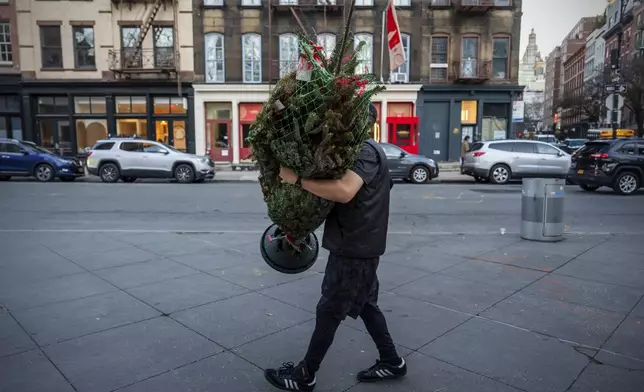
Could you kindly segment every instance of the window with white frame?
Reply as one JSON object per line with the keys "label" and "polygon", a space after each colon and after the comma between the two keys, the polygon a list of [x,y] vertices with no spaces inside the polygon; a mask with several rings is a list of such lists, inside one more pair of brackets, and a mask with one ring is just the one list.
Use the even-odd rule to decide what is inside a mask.
{"label": "window with white frame", "polygon": [[411,0],[394,0],[394,6],[411,6]]}
{"label": "window with white frame", "polygon": [[223,0],[204,0],[204,6],[209,7],[222,7],[224,2]]}
{"label": "window with white frame", "polygon": [[224,47],[224,38],[223,34],[217,33],[207,33],[205,36],[205,78],[207,83],[225,83],[225,70]]}
{"label": "window with white frame", "polygon": [[431,49],[430,72],[430,79],[435,80],[446,80],[448,75],[447,73],[448,69],[448,37],[432,37],[431,42]]}
{"label": "window with white frame", "polygon": [[261,72],[261,53],[262,55],[261,35],[254,33],[247,33],[242,36],[243,66],[243,83],[261,83],[262,79]]}
{"label": "window with white frame", "polygon": [[409,82],[410,62],[410,36],[407,34],[401,34],[401,38],[403,46],[405,52],[406,62],[394,70],[390,76],[391,82],[402,82],[406,83]]}
{"label": "window with white frame", "polygon": [[0,63],[11,63],[13,60],[12,52],[11,31],[10,22],[0,22]]}
{"label": "window with white frame", "polygon": [[354,49],[357,49],[361,42],[365,43],[357,54],[358,64],[356,71],[357,74],[367,74],[373,72],[373,38],[371,34],[363,33],[355,35],[354,45]]}
{"label": "window with white frame", "polygon": [[355,6],[373,6],[373,0],[356,0],[355,2]]}
{"label": "window with white frame", "polygon": [[336,46],[336,35],[328,33],[324,33],[317,36],[317,45],[323,47],[323,51],[327,59],[331,57]]}
{"label": "window with white frame", "polygon": [[283,77],[288,74],[295,71],[297,68],[299,52],[299,43],[296,35],[288,33],[289,34],[283,34],[279,36],[279,49],[280,71],[280,77]]}
{"label": "window with white frame", "polygon": [[296,5],[298,4],[298,0],[279,0],[279,4],[282,5]]}
{"label": "window with white frame", "polygon": [[242,0],[241,6],[261,6],[261,0]]}
{"label": "window with white frame", "polygon": [[335,5],[337,4],[337,0],[317,0],[317,4],[320,5]]}

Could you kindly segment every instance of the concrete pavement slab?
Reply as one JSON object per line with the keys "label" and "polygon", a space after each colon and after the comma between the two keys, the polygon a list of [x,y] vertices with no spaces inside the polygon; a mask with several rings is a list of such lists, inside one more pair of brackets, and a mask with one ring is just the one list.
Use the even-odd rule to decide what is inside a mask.
{"label": "concrete pavement slab", "polygon": [[171,260],[163,259],[158,259],[149,261],[131,264],[100,270],[95,272],[97,275],[110,282],[121,289],[131,288],[198,273],[198,271]]}
{"label": "concrete pavement slab", "polygon": [[640,301],[635,307],[632,312],[632,315],[638,317],[644,318],[644,298],[640,300]]}
{"label": "concrete pavement slab", "polygon": [[75,392],[74,388],[70,385],[55,367],[40,350],[32,350],[23,353],[4,358],[0,358],[0,391],[5,392]]}
{"label": "concrete pavement slab", "polygon": [[532,284],[521,291],[522,293],[536,295],[545,298],[566,301],[572,303],[605,310],[624,313],[630,312],[644,294],[644,289],[640,289],[580,279],[568,276],[553,273]]}
{"label": "concrete pavement slab", "polygon": [[96,255],[105,252],[109,252],[117,250],[134,250],[133,248],[113,239],[104,233],[96,232],[73,232],[68,233],[56,232],[50,233],[41,233],[37,238],[37,242],[61,255],[74,261],[92,255]]}
{"label": "concrete pavement slab", "polygon": [[305,278],[275,286],[259,291],[262,294],[309,312],[315,313],[317,304],[321,295],[321,287],[324,274],[316,274]]}
{"label": "concrete pavement slab", "polygon": [[311,319],[315,316],[312,313],[299,309],[276,300],[256,293],[249,293],[176,313],[171,316],[181,323],[207,337],[223,347],[232,348],[276,332]]}
{"label": "concrete pavement slab", "polygon": [[166,314],[236,296],[249,292],[249,290],[210,275],[203,273],[185,276],[133,288],[125,290],[129,293]]}
{"label": "concrete pavement slab", "polygon": [[377,272],[381,291],[389,291],[406,284],[421,278],[430,274],[428,271],[421,270],[393,264],[391,263],[380,263]]}
{"label": "concrete pavement slab", "polygon": [[486,320],[473,318],[421,349],[420,352],[460,367],[495,379],[523,390],[533,392],[545,392],[566,391],[589,361],[586,355],[578,352],[570,345],[521,329]]}
{"label": "concrete pavement slab", "polygon": [[[334,343],[329,350],[319,370],[316,375],[317,379],[316,391],[325,391],[334,392],[343,391],[357,383],[357,372],[373,365],[378,357],[378,353],[372,340],[367,334],[341,324],[336,333]],[[283,362],[291,361],[298,363],[305,355],[315,323],[311,320],[257,340],[244,345],[233,350],[234,353],[264,369],[271,367],[280,367]],[[405,348],[398,346],[399,355],[406,355],[411,352]],[[267,384],[265,391],[273,391]]]}
{"label": "concrete pavement slab", "polygon": [[436,272],[463,262],[467,259],[464,257],[450,254],[436,250],[430,250],[425,247],[421,248],[410,248],[404,251],[395,251],[385,253],[381,258],[381,265],[386,264],[391,264],[395,266],[402,266],[412,268],[419,271]]}
{"label": "concrete pavement slab", "polygon": [[203,271],[211,271],[239,265],[257,262],[258,257],[257,253],[253,254],[240,250],[231,248],[227,249],[222,248],[220,249],[211,250],[201,253],[176,256],[169,256],[168,258],[176,261],[198,270]]}
{"label": "concrete pavement slab", "polygon": [[491,379],[421,354],[416,352],[406,357],[408,372],[406,378],[379,383],[361,383],[350,389],[350,392],[426,392],[430,391],[451,392],[469,391],[484,392],[519,392],[520,390]]}
{"label": "concrete pavement slab", "polygon": [[0,275],[0,287],[7,285],[21,285],[40,280],[85,272],[81,267],[59,256],[52,252],[48,252],[48,255],[35,259],[28,257],[21,259],[20,255],[13,253],[16,251],[10,248],[6,252],[12,255],[12,261],[7,263],[3,263],[3,269]]}
{"label": "concrete pavement slab", "polygon": [[268,266],[258,254],[256,262],[239,265],[209,272],[212,275],[252,290],[259,290],[297,280],[317,274],[317,272],[310,270],[297,274],[285,274],[277,272]]}
{"label": "concrete pavement slab", "polygon": [[503,248],[476,256],[476,259],[484,261],[532,269],[536,271],[551,272],[565,264],[574,258],[574,256],[560,254],[549,252],[538,252],[524,249],[510,248],[511,249]]}
{"label": "concrete pavement slab", "polygon": [[644,381],[644,361],[640,361],[625,357],[604,352],[600,352],[595,358],[595,361],[589,364],[569,390],[571,392],[586,392],[590,391],[595,392],[641,392]]}
{"label": "concrete pavement slab", "polygon": [[[31,281],[26,284],[20,281],[0,284],[0,303],[4,303],[6,307],[13,311],[28,308],[74,299],[105,293],[118,290],[117,288],[100,278],[90,273],[79,273],[75,274]],[[13,277],[12,272],[5,269],[2,274],[7,274],[8,278]]]}
{"label": "concrete pavement slab", "polygon": [[628,262],[623,262],[621,258],[621,254],[613,253],[611,259],[597,259],[593,257],[590,259],[583,259],[579,258],[571,261],[557,270],[558,274],[570,276],[578,278],[618,285],[629,286],[640,289],[644,289],[644,263]]}
{"label": "concrete pavement slab", "polygon": [[137,246],[143,249],[154,253],[163,257],[169,257],[212,252],[219,250],[220,246],[216,244],[192,239],[186,236],[178,236],[178,235],[169,240],[167,240],[151,243],[138,244]]}
{"label": "concrete pavement slab", "polygon": [[120,327],[56,344],[45,349],[47,354],[60,370],[71,382],[79,392],[102,392],[117,389],[210,356],[223,351],[220,347],[167,317],[161,317]]}
{"label": "concrete pavement slab", "polygon": [[476,314],[484,310],[513,293],[513,291],[495,286],[477,282],[441,275],[431,275],[398,288],[393,291],[395,294],[423,301],[468,313]]}
{"label": "concrete pavement slab", "polygon": [[30,334],[33,339],[41,346],[49,345],[84,335],[159,316],[159,312],[124,292],[117,291],[69,301],[32,308],[25,310],[12,312],[14,316]]}
{"label": "concrete pavement slab", "polygon": [[11,316],[7,311],[0,311],[0,358],[33,349],[37,347],[35,343],[23,329]]}
{"label": "concrete pavement slab", "polygon": [[512,290],[518,290],[534,282],[544,276],[545,273],[540,272],[523,268],[476,260],[468,260],[443,270],[439,274],[488,284]]}
{"label": "concrete pavement slab", "polygon": [[[379,307],[384,313],[388,321],[388,325],[391,335],[397,343],[411,349],[416,350],[469,319],[468,315],[432,305],[410,298],[403,297],[388,293],[381,293],[379,300]],[[366,329],[363,322],[359,317],[356,321],[347,317],[346,325],[362,330],[366,333]]]}
{"label": "concrete pavement slab", "polygon": [[119,390],[119,392],[191,392],[204,391],[241,392],[267,392],[269,387],[264,379],[262,371],[247,361],[229,352],[225,352],[197,362],[143,381]]}
{"label": "concrete pavement slab", "polygon": [[89,253],[87,251],[66,257],[71,261],[85,269],[92,271],[120,266],[157,259],[159,256],[151,252],[123,244],[119,244],[117,248],[113,248],[113,250],[102,251]]}
{"label": "concrete pavement slab", "polygon": [[624,314],[601,310],[551,299],[543,298],[526,294],[517,293],[481,313],[481,316],[551,336],[594,347],[600,347],[625,318]]}
{"label": "concrete pavement slab", "polygon": [[604,349],[644,361],[644,318],[629,315],[623,322],[606,343],[603,347]]}

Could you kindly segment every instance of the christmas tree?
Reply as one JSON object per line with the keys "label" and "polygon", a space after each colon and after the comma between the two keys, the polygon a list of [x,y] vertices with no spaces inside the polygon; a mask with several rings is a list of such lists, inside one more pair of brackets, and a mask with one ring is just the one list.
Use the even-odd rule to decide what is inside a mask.
{"label": "christmas tree", "polygon": [[370,74],[356,75],[356,69],[359,65],[358,54],[365,42],[361,42],[354,51],[354,37],[348,32],[350,16],[341,42],[327,61],[320,46],[316,46],[303,35],[299,35],[300,58],[297,70],[281,78],[277,83],[251,129],[249,141],[260,172],[259,180],[270,218],[286,235],[286,239],[293,244],[306,237],[322,224],[333,207],[333,202],[322,199],[296,186],[282,183],[279,174],[281,165],[289,168],[302,178],[315,179],[340,179],[347,170],[353,168],[363,144],[371,135],[371,126],[368,107],[373,96],[383,90],[384,86],[371,85],[375,78]]}

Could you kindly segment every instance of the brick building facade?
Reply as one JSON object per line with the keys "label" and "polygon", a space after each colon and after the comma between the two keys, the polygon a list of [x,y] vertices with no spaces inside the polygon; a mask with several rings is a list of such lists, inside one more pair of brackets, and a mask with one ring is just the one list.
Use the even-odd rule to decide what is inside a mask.
{"label": "brick building facade", "polygon": [[[564,95],[563,99],[579,100],[584,94],[585,51],[585,45],[580,47],[576,52],[572,53],[568,59],[563,63],[564,71]],[[583,126],[582,121],[584,120],[582,110],[578,108],[564,109],[561,114],[561,127],[568,131],[569,138],[581,132],[580,127]]]}
{"label": "brick building facade", "polygon": [[15,0],[0,0],[0,138],[5,137],[15,137],[22,138],[22,126],[20,104],[20,61],[19,46],[15,4]]}

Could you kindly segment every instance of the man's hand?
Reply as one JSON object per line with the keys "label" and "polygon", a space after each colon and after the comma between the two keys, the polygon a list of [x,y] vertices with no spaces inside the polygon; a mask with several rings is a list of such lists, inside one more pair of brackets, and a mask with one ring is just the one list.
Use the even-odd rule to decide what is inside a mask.
{"label": "man's hand", "polygon": [[281,166],[280,167],[280,172],[279,176],[281,177],[283,183],[294,184],[297,182],[298,176],[291,169]]}

